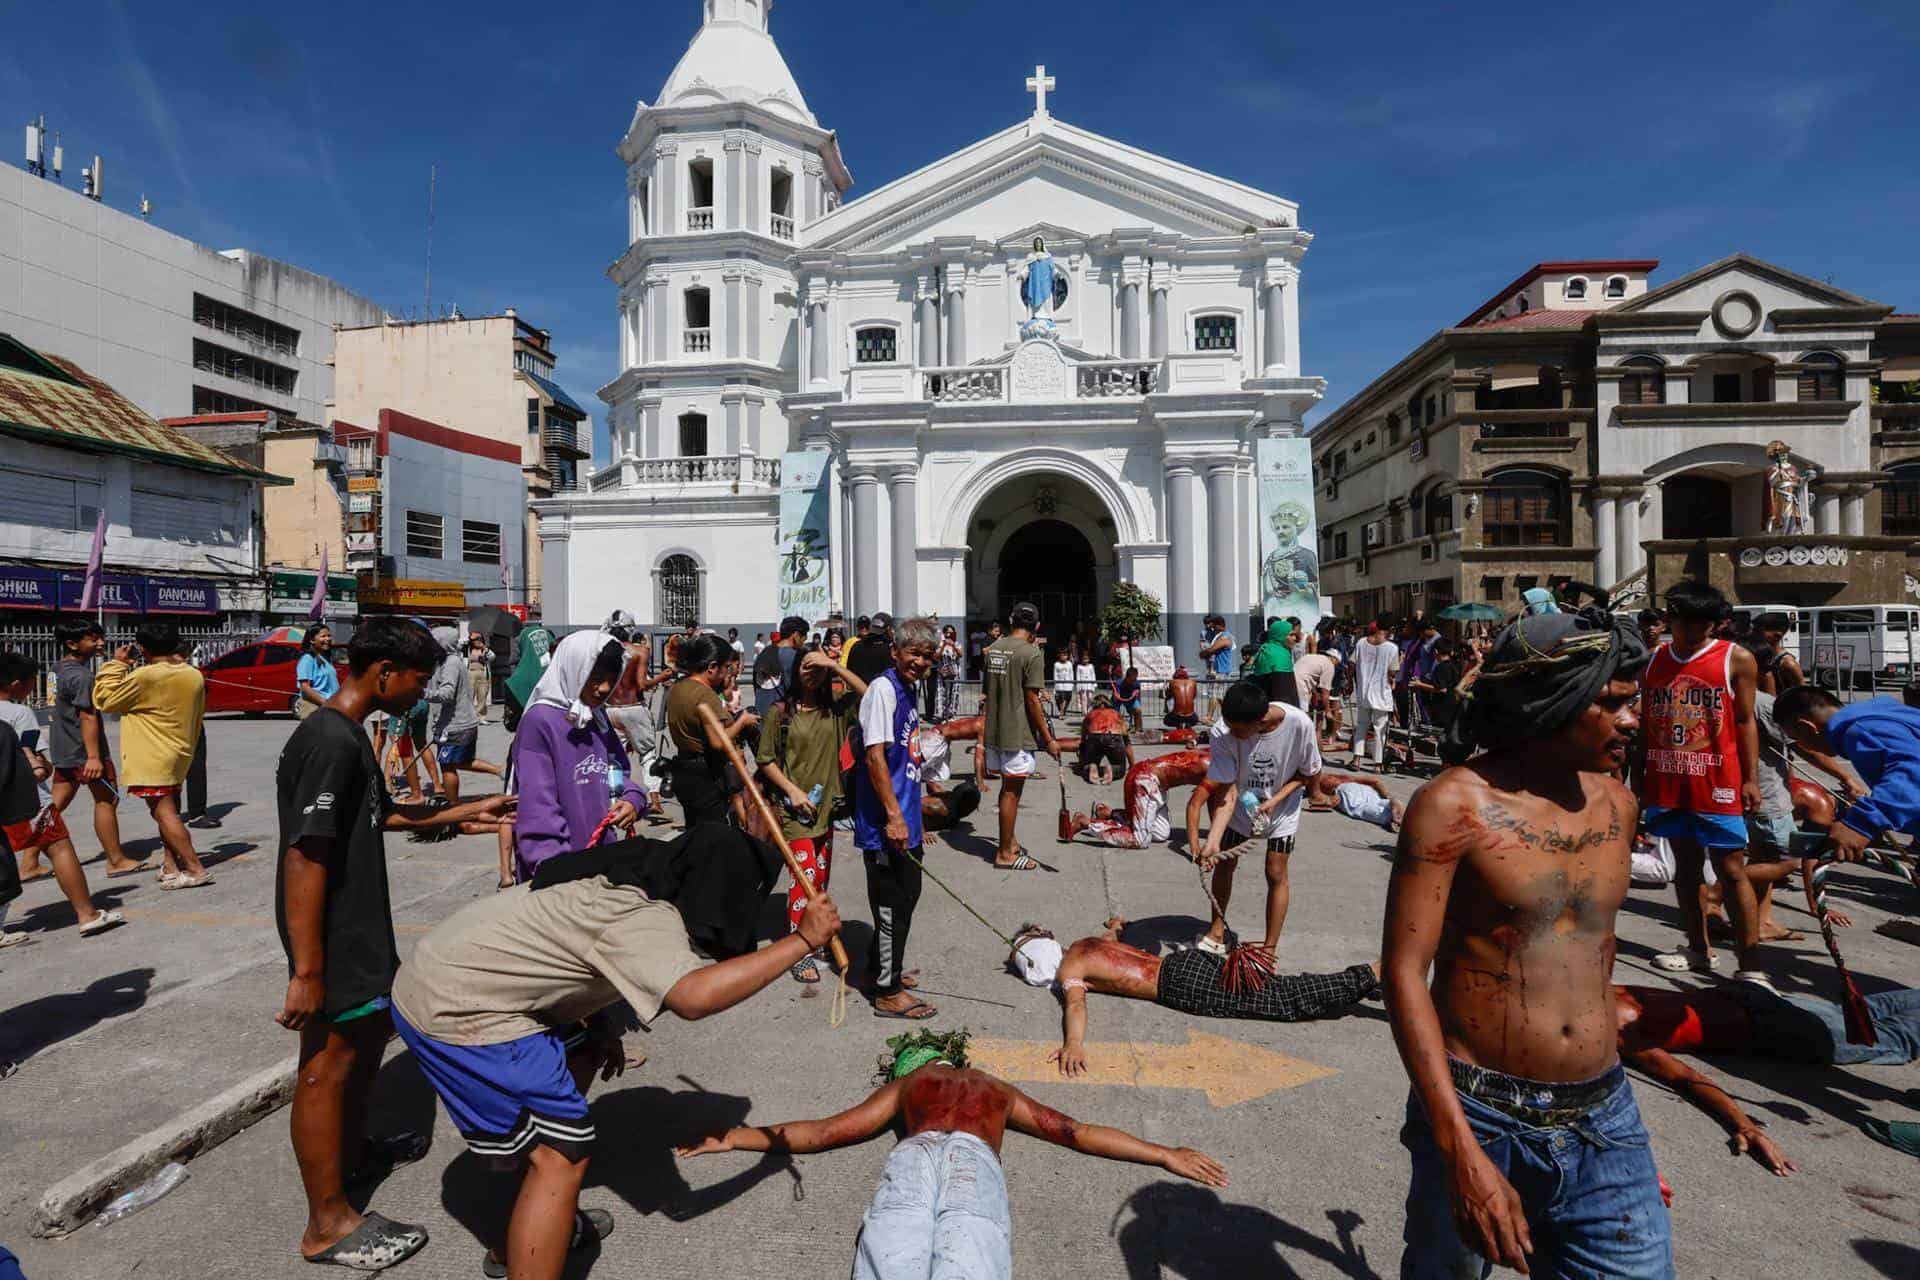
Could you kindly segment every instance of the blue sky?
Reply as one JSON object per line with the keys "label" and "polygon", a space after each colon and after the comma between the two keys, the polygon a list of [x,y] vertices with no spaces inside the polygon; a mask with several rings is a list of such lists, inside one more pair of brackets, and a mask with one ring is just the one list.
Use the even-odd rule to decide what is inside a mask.
{"label": "blue sky", "polygon": [[[1911,102],[1920,49],[1908,4],[1276,5],[1230,0],[1037,6],[1026,0],[777,0],[773,29],[817,117],[837,131],[861,193],[1024,117],[1032,107],[1022,82],[1037,60],[1058,77],[1054,113],[1073,123],[1297,200],[1316,241],[1303,264],[1306,370],[1329,378],[1328,408],[1537,259],[1654,256],[1663,280],[1740,249],[1906,310],[1920,311],[1920,115]],[[603,274],[625,232],[623,171],[612,151],[638,99],[655,95],[699,23],[700,0],[583,0],[562,6],[467,2],[288,4],[69,0],[15,21],[0,55],[0,112],[11,133],[41,110],[65,136],[70,186],[89,153],[105,156],[109,203],[131,209],[145,192],[161,226],[217,247],[248,246],[333,277],[399,311],[423,306],[427,169],[439,167],[432,300],[478,313],[510,305],[554,334],[562,381],[583,403],[615,373],[614,293]]]}

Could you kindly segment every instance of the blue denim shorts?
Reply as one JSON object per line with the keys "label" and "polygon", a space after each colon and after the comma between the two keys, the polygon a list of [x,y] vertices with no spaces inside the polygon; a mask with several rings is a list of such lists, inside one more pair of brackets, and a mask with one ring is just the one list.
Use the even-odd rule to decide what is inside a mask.
{"label": "blue denim shorts", "polygon": [[[1674,1276],[1670,1218],[1663,1203],[1649,1140],[1624,1070],[1617,1065],[1598,1079],[1575,1086],[1549,1085],[1476,1069],[1498,1107],[1460,1090],[1459,1101],[1484,1153],[1521,1196],[1534,1246],[1529,1265],[1534,1276],[1586,1280],[1663,1280]],[[1418,1098],[1410,1095],[1402,1140],[1412,1158],[1401,1271],[1402,1279],[1485,1280],[1493,1265],[1462,1242],[1453,1221],[1447,1171]],[[1572,1115],[1564,1104],[1571,1095],[1587,1103]],[[1520,1117],[1531,1111],[1554,1122],[1538,1125]]]}

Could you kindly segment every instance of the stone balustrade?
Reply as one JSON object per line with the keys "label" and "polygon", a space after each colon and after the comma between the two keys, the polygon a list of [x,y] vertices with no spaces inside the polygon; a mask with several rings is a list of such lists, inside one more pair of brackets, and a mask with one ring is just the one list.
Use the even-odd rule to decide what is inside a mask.
{"label": "stone balustrade", "polygon": [[691,354],[701,354],[710,352],[712,348],[712,331],[709,326],[699,328],[688,328],[685,332],[685,351]]}
{"label": "stone balustrade", "polygon": [[771,234],[776,238],[791,242],[794,238],[794,220],[790,217],[773,213],[771,217]]}
{"label": "stone balustrade", "polygon": [[744,479],[756,485],[777,486],[780,478],[780,459],[747,455],[720,455],[676,458],[625,459],[619,467],[609,468],[609,474],[631,467],[632,483],[645,487],[671,487],[702,484],[738,484]]}
{"label": "stone balustrade", "polygon": [[947,368],[923,369],[923,398],[938,403],[994,402],[1004,401],[1006,382],[1004,366],[985,367],[962,366]]}
{"label": "stone balustrade", "polygon": [[1085,362],[1077,366],[1077,394],[1079,398],[1135,397],[1150,394],[1158,389],[1160,361],[1119,360]]}
{"label": "stone balustrade", "polygon": [[687,212],[687,232],[708,232],[713,230],[714,224],[714,209],[710,207],[690,208]]}

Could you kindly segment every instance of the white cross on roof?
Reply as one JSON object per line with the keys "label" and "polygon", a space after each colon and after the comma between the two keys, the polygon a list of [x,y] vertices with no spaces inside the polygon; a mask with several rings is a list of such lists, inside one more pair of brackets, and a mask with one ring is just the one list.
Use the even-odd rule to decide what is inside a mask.
{"label": "white cross on roof", "polygon": [[1046,103],[1047,94],[1058,86],[1055,77],[1048,75],[1044,64],[1036,65],[1035,74],[1027,78],[1026,83],[1027,90],[1036,94],[1036,116],[1045,117],[1049,115]]}

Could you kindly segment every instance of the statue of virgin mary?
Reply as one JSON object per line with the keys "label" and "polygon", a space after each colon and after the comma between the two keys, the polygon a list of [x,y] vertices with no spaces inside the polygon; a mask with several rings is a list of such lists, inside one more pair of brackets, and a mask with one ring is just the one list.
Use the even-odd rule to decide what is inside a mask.
{"label": "statue of virgin mary", "polygon": [[1028,322],[1022,326],[1022,336],[1027,337],[1052,334],[1059,274],[1052,255],[1047,251],[1042,237],[1036,236],[1033,242],[1033,252],[1026,258],[1021,277],[1021,297],[1029,312]]}

